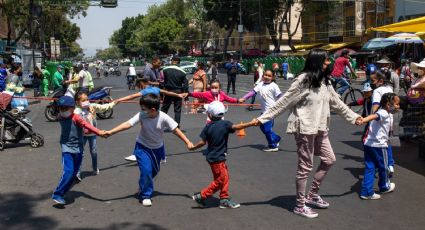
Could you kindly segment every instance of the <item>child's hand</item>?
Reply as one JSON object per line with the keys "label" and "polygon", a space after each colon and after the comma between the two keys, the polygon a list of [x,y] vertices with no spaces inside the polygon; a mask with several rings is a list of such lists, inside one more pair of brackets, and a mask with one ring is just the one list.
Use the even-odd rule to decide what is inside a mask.
{"label": "child's hand", "polygon": [[188,95],[188,93],[182,93],[178,94],[180,98],[185,99]]}
{"label": "child's hand", "polygon": [[244,103],[245,101],[245,99],[243,98],[239,98],[238,101],[238,103]]}
{"label": "child's hand", "polygon": [[363,123],[363,117],[358,117],[355,122],[356,126],[357,124],[358,126],[363,125],[364,121]]}
{"label": "child's hand", "polygon": [[95,114],[96,112],[95,108],[92,106],[89,107],[89,111],[91,114]]}
{"label": "child's hand", "polygon": [[194,148],[194,146],[192,142],[189,142],[187,145],[188,150],[192,151]]}
{"label": "child's hand", "polygon": [[250,124],[248,125],[254,126],[258,126],[262,124],[255,118],[247,124]]}

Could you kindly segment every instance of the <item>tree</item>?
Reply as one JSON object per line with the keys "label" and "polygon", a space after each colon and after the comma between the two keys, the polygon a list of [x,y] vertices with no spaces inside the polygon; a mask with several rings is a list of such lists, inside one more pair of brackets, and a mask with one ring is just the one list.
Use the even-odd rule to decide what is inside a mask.
{"label": "tree", "polygon": [[101,60],[105,61],[109,59],[118,59],[122,58],[122,54],[119,48],[115,46],[112,46],[108,48],[101,50],[103,49],[98,49],[96,53],[96,58]]}
{"label": "tree", "polygon": [[123,20],[121,28],[115,31],[112,35],[109,40],[110,45],[117,46],[125,57],[133,57],[138,55],[138,51],[137,49],[133,49],[125,44],[132,38],[133,34],[138,28],[141,24],[143,20],[144,16],[143,15],[139,15],[135,17],[128,17]]}

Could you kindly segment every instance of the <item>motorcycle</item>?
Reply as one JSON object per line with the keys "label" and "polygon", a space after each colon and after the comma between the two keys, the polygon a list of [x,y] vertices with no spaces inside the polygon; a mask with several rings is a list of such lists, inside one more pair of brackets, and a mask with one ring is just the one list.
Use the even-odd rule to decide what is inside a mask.
{"label": "motorcycle", "polygon": [[[109,95],[111,95],[110,91],[113,87],[98,87],[89,92],[88,97],[89,100],[101,104],[108,103],[114,99]],[[57,105],[56,100],[67,93],[67,90],[61,90],[56,91],[52,95],[53,101],[48,104],[45,109],[45,116],[48,121],[53,121],[51,122],[57,121],[59,113],[59,110]],[[97,117],[101,119],[108,119],[112,117],[113,113],[113,109],[108,110],[102,113],[96,113]],[[99,100],[99,102],[96,101]]]}
{"label": "motorcycle", "polygon": [[0,93],[1,95],[2,103],[0,103],[0,121],[1,125],[0,132],[0,151],[4,149],[6,142],[17,143],[28,138],[30,139],[30,143],[31,147],[35,148],[40,147],[44,145],[44,138],[41,134],[34,132],[31,120],[25,116],[31,111],[25,109],[21,110],[19,109],[15,109],[9,110],[9,104],[13,94],[4,93]]}
{"label": "motorcycle", "polygon": [[121,74],[121,71],[120,71],[118,66],[114,67],[110,67],[107,71],[106,69],[103,74],[104,74],[104,77],[108,77],[108,75],[112,75],[121,76],[122,72]]}
{"label": "motorcycle", "polygon": [[127,81],[128,89],[131,90],[135,90],[136,87],[135,82],[135,78],[137,77],[133,76],[129,76],[131,75],[127,76]]}

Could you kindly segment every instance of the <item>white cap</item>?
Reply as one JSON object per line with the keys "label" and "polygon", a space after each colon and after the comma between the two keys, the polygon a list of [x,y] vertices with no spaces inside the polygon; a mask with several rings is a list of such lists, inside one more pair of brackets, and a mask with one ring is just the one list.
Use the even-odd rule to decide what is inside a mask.
{"label": "white cap", "polygon": [[370,83],[365,83],[363,86],[362,92],[368,92],[372,91],[372,89],[370,85]]}
{"label": "white cap", "polygon": [[135,66],[131,63],[130,66],[131,67]]}
{"label": "white cap", "polygon": [[210,103],[207,108],[207,113],[214,117],[223,117],[226,111],[226,109],[223,103],[218,101],[214,101]]}
{"label": "white cap", "polygon": [[425,59],[420,62],[419,63],[411,62],[411,70],[416,73],[419,67],[424,68],[425,68]]}

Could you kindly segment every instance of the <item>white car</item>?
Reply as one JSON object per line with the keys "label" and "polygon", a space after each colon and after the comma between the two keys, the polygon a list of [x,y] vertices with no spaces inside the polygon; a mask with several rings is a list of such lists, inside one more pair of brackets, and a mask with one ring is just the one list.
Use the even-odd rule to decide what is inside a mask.
{"label": "white car", "polygon": [[196,62],[182,61],[180,64],[180,68],[182,68],[187,74],[191,74],[196,73],[194,72],[198,69],[197,64]]}

